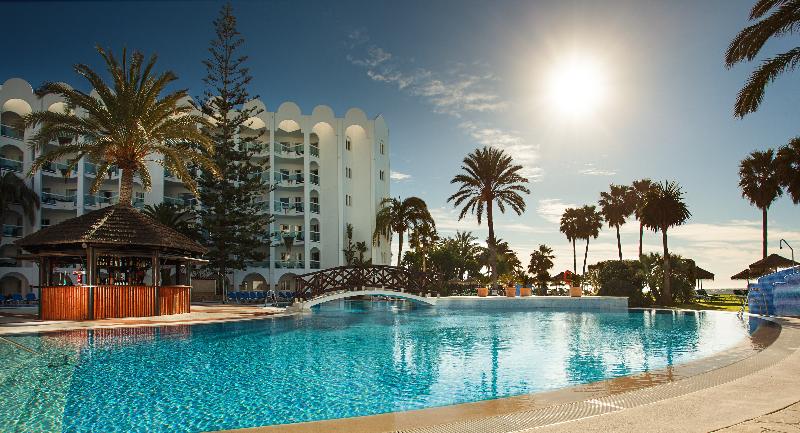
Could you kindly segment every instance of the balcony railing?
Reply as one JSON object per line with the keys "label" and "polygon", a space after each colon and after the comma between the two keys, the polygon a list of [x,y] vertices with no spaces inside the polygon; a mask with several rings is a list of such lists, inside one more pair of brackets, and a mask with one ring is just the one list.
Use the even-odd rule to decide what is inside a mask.
{"label": "balcony railing", "polygon": [[43,172],[56,174],[60,176],[67,176],[71,177],[75,175],[74,171],[69,171],[69,165],[65,163],[55,162],[48,162],[41,167]]}
{"label": "balcony railing", "polygon": [[144,202],[144,198],[142,197],[135,197],[132,199],[132,203],[135,208],[143,208],[145,204]]}
{"label": "balcony railing", "polygon": [[14,139],[20,140],[24,140],[24,129],[4,124],[0,124],[0,135]]}
{"label": "balcony railing", "polygon": [[287,213],[293,211],[293,212],[302,213],[303,211],[303,203],[296,203],[298,202],[291,203],[279,201],[273,201],[273,210],[276,212],[280,212]]}
{"label": "balcony railing", "polygon": [[275,268],[282,269],[282,268],[289,269],[303,268],[304,264],[300,261],[294,260],[275,260]]}
{"label": "balcony railing", "polygon": [[58,203],[72,203],[74,206],[77,202],[77,197],[75,194],[65,195],[58,194],[47,192],[42,192],[41,197],[41,201],[46,204],[54,205]]}
{"label": "balcony railing", "polygon": [[277,232],[273,232],[272,235],[273,241],[279,243],[283,243],[285,238],[289,237],[294,239],[295,242],[300,242],[304,241],[304,231],[279,231]]}
{"label": "balcony railing", "polygon": [[6,158],[0,158],[0,169],[4,170],[8,170],[21,173],[23,170],[23,165],[22,161],[15,160]]}
{"label": "balcony railing", "polygon": [[313,242],[320,242],[320,232],[316,232],[312,231],[311,233],[310,231],[310,240]]}
{"label": "balcony railing", "polygon": [[320,207],[319,203],[315,203],[313,202],[309,204],[309,208],[311,213],[318,214],[320,213]]}
{"label": "balcony railing", "polygon": [[21,237],[23,230],[23,226],[4,224],[3,227],[3,237]]}
{"label": "balcony railing", "polygon": [[103,195],[94,195],[86,194],[84,197],[84,202],[85,206],[92,206],[108,205],[117,204],[120,198],[116,195],[109,196]]}
{"label": "balcony railing", "polygon": [[274,148],[275,153],[281,155],[293,157],[298,157],[304,154],[303,144],[275,143]]}
{"label": "balcony railing", "polygon": [[310,268],[313,269],[320,269],[321,266],[320,261],[311,260],[310,263]]}
{"label": "balcony railing", "polygon": [[314,157],[319,157],[319,147],[317,146],[310,145],[309,150],[310,148],[310,155]]}
{"label": "balcony railing", "polygon": [[309,177],[310,177],[310,183],[314,185],[319,185],[320,183],[320,179],[318,174],[311,173]]}
{"label": "balcony railing", "polygon": [[247,263],[248,267],[261,268],[268,268],[269,266],[269,261],[252,261]]}
{"label": "balcony railing", "polygon": [[197,199],[193,197],[174,197],[164,196],[164,203],[165,203],[177,206],[186,207],[194,207],[197,203]]}

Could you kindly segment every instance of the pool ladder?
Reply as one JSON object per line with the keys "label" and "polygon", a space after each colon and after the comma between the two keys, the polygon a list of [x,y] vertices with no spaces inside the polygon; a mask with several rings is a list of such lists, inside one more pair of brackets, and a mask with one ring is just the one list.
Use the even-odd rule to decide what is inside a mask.
{"label": "pool ladder", "polygon": [[[761,299],[763,304],[763,309],[760,315],[764,315],[768,316],[769,314],[768,309],[768,305],[765,294],[759,287],[755,286],[755,287],[749,289],[748,296],[745,302],[749,303],[750,293],[757,293],[761,295]],[[743,303],[740,313],[743,315],[745,306]]]}

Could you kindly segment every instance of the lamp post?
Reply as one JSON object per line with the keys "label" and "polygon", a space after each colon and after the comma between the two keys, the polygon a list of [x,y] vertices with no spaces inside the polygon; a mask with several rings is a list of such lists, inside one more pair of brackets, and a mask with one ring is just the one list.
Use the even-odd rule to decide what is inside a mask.
{"label": "lamp post", "polygon": [[782,249],[784,244],[790,249],[791,253],[791,259],[794,264],[794,254],[793,249],[785,239],[780,239],[779,246],[780,249]]}

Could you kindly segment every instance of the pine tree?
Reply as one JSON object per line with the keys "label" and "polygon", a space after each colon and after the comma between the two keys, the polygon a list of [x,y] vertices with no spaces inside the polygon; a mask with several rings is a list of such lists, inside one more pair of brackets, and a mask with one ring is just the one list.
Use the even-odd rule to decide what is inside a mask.
{"label": "pine tree", "polygon": [[213,21],[216,37],[210,43],[208,60],[203,61],[208,75],[203,79],[206,86],[202,99],[201,108],[215,126],[206,131],[214,143],[213,161],[219,169],[221,176],[215,177],[208,173],[201,173],[199,181],[201,208],[198,215],[209,251],[206,271],[221,281],[224,297],[228,286],[227,276],[230,271],[246,269],[248,262],[264,260],[266,254],[258,251],[259,247],[268,246],[268,231],[271,218],[263,203],[269,203],[268,196],[271,187],[260,174],[268,170],[269,159],[265,159],[263,163],[256,163],[254,157],[264,150],[264,146],[258,142],[261,136],[250,129],[248,119],[259,114],[261,110],[254,108],[245,108],[245,103],[258,97],[249,95],[247,88],[252,78],[244,64],[248,57],[239,53],[244,42],[236,27],[236,21],[230,4],[226,4],[221,10],[217,19]]}

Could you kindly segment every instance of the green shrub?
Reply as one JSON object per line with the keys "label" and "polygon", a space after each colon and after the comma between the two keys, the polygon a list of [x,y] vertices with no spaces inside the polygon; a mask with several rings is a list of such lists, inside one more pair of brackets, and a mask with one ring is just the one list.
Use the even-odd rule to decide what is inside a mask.
{"label": "green shrub", "polygon": [[646,306],[650,304],[650,298],[643,293],[646,281],[640,262],[631,260],[620,261],[616,260],[610,260],[597,264],[596,284],[597,284],[598,295],[605,296],[623,296],[628,297],[629,302],[629,306],[634,307]]}

